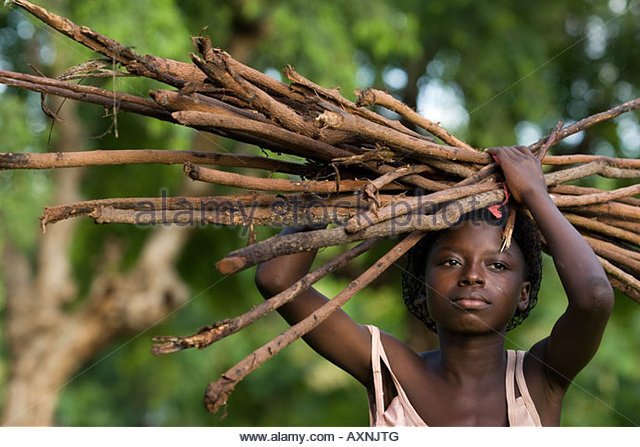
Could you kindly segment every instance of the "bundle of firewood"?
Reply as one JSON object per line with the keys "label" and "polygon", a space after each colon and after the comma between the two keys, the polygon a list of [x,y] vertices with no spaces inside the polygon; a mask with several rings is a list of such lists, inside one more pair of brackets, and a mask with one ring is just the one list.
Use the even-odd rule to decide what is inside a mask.
{"label": "bundle of firewood", "polygon": [[[289,83],[280,82],[233,59],[229,54],[213,47],[207,37],[192,38],[197,51],[190,64],[148,55],[142,56],[111,39],[22,0],[12,1],[66,36],[107,57],[74,67],[55,79],[0,70],[0,83],[156,118],[252,144],[299,161],[225,153],[148,150],[121,150],[62,153],[0,153],[0,169],[44,169],[85,166],[135,164],[184,164],[184,173],[194,180],[235,187],[242,191],[237,195],[204,197],[118,198],[86,201],[44,209],[42,226],[76,216],[89,216],[98,223],[152,224],[157,223],[242,225],[252,229],[257,225],[316,225],[324,229],[273,237],[256,243],[250,230],[250,244],[227,255],[216,264],[221,273],[232,273],[280,255],[361,241],[358,245],[312,272],[285,291],[236,318],[219,321],[191,336],[155,338],[154,354],[162,354],[189,348],[202,348],[245,327],[286,302],[330,272],[371,248],[379,239],[407,234],[398,244],[322,308],[230,369],[207,389],[205,401],[210,411],[216,411],[241,379],[288,344],[311,330],[405,253],[427,231],[450,227],[466,212],[506,201],[505,188],[490,155],[468,145],[383,91],[369,89],[357,93],[357,103],[342,97],[338,90],[323,88],[287,67],[283,71]],[[613,286],[640,303],[640,198],[640,184],[609,191],[573,185],[574,181],[592,176],[633,179],[640,177],[640,161],[588,155],[551,156],[547,150],[564,138],[626,112],[640,108],[640,98],[566,126],[560,123],[545,137],[528,147],[544,165],[546,183],[558,208],[581,233],[599,257]],[[172,89],[152,91],[148,98],[77,84],[75,78],[124,76],[142,76],[168,84]],[[388,119],[381,108],[401,116],[401,121]],[[239,169],[215,169],[204,165]]]}

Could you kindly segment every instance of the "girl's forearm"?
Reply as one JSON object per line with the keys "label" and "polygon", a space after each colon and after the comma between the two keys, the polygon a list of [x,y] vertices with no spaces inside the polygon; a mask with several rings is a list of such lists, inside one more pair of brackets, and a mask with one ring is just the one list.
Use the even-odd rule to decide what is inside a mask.
{"label": "girl's forearm", "polygon": [[[570,304],[592,306],[594,299],[610,299],[611,293],[603,293],[607,288],[611,290],[607,277],[594,252],[585,240],[563,215],[553,202],[546,191],[536,191],[528,194],[524,199],[525,205],[533,216],[539,229],[546,241],[548,250],[554,260],[554,264],[567,293]],[[607,295],[605,298],[597,295]]]}

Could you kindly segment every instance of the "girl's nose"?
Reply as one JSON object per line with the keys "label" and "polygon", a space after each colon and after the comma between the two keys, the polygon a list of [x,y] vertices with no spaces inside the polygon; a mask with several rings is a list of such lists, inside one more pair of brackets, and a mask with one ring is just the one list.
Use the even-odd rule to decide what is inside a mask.
{"label": "girl's nose", "polygon": [[464,286],[484,286],[485,282],[484,277],[479,266],[469,265],[463,270],[462,275],[459,280],[459,285]]}

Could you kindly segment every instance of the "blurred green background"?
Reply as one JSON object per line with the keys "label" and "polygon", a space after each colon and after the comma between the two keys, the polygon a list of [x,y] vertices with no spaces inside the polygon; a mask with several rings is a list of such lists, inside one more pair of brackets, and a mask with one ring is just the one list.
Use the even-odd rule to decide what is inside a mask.
{"label": "blurred green background", "polygon": [[[208,33],[216,46],[230,51],[245,63],[278,78],[285,63],[324,87],[340,86],[343,94],[352,99],[355,88],[383,88],[476,147],[532,143],[563,119],[566,124],[639,96],[640,61],[640,3],[625,0],[509,1],[340,0],[313,2],[298,0],[144,0],[66,1],[42,0],[37,3],[131,46],[138,52],[189,61],[190,36]],[[219,319],[234,316],[262,301],[253,284],[253,270],[223,278],[213,266],[226,252],[246,245],[247,235],[240,228],[200,227],[193,230],[177,261],[177,269],[188,290],[189,302],[148,330],[119,334],[84,363],[59,390],[52,424],[67,426],[367,426],[366,394],[360,385],[298,341],[246,378],[231,396],[224,417],[208,414],[201,403],[206,385],[253,350],[287,328],[275,314],[205,350],[155,357],[150,354],[151,336],[188,334]],[[617,295],[614,313],[596,358],[577,378],[565,399],[563,426],[634,426],[640,423],[640,309],[629,298]],[[91,53],[13,8],[0,6],[0,68],[29,73],[31,64],[50,76],[92,57]],[[0,172],[0,247],[17,247],[37,275],[37,258],[42,237],[38,222],[43,206],[50,205],[57,182],[52,172]],[[100,270],[100,258],[114,240],[123,252],[116,267],[122,273],[132,266],[154,230],[120,225],[99,226],[84,218],[78,222],[65,255],[70,261],[76,296],[63,312],[79,307]],[[180,150],[194,148],[194,134],[185,128],[119,113],[116,136],[102,108],[84,104],[77,107],[86,136],[78,149],[157,148]],[[53,126],[40,110],[40,95],[0,85],[0,152],[55,152],[56,136],[65,121]],[[85,169],[79,183],[79,198],[158,196],[162,190],[178,196],[182,182],[181,167],[140,166]],[[400,298],[400,270],[395,266],[346,306],[355,319],[379,326],[401,338],[413,340],[424,335],[406,313]],[[635,158],[640,155],[639,113],[631,113],[569,139],[554,149],[555,154],[587,153]],[[508,334],[509,345],[525,349],[548,333],[566,303],[552,264],[547,261],[540,303],[524,325]],[[3,268],[0,277],[0,408],[10,377],[10,349],[6,335],[7,297]],[[368,258],[319,283],[320,290],[333,295],[373,259]],[[141,95],[161,85],[125,78],[92,83]],[[260,154],[260,149],[211,136],[206,142],[218,150]],[[589,179],[580,184],[611,188],[619,184]],[[263,227],[257,231],[261,239],[278,230]],[[334,248],[321,251],[320,261],[338,253]]]}

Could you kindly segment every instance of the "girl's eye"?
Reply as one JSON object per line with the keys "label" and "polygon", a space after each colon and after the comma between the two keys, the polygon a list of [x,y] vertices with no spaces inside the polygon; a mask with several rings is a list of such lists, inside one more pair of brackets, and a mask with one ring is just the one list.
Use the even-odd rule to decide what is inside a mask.
{"label": "girl's eye", "polygon": [[453,259],[448,259],[443,262],[442,265],[449,267],[451,267],[461,265],[457,260]]}
{"label": "girl's eye", "polygon": [[500,262],[495,262],[491,264],[491,266],[494,270],[501,271],[505,270],[507,268],[506,265]]}

